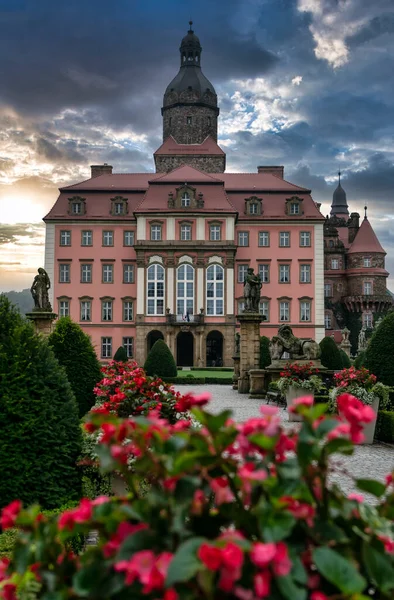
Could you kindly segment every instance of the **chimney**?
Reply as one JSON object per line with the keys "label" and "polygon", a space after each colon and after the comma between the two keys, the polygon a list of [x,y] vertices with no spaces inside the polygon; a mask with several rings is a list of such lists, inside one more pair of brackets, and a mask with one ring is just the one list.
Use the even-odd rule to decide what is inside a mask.
{"label": "chimney", "polygon": [[266,173],[274,175],[279,178],[282,179],[284,178],[284,166],[258,166],[257,169],[258,173],[261,174]]}
{"label": "chimney", "polygon": [[112,166],[107,164],[107,163],[102,164],[104,165],[92,165],[91,168],[91,178],[94,178],[103,175],[112,175],[112,171],[113,167]]}
{"label": "chimney", "polygon": [[350,218],[348,222],[348,239],[349,243],[353,242],[359,229],[359,223],[360,217],[359,213],[351,213]]}

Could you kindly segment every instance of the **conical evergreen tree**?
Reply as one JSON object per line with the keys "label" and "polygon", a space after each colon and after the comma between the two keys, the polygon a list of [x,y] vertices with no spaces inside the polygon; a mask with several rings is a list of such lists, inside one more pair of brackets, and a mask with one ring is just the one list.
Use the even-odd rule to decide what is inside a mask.
{"label": "conical evergreen tree", "polygon": [[16,310],[4,296],[0,296],[0,462],[2,473],[0,480],[0,504],[4,506],[17,497],[27,504],[38,502],[45,508],[55,508],[70,500],[80,498],[81,490],[79,469],[76,462],[81,450],[81,432],[76,402],[64,370],[59,364],[47,342],[43,337],[36,335],[31,324],[24,321]]}
{"label": "conical evergreen tree", "polygon": [[146,373],[151,376],[155,375],[162,378],[169,377],[177,377],[177,368],[172,354],[164,340],[159,339],[154,344],[149,353],[144,366]]}
{"label": "conical evergreen tree", "polygon": [[260,339],[260,369],[264,369],[265,368],[271,364],[271,358],[269,350],[269,342],[270,342],[269,338],[265,336],[261,336]]}
{"label": "conical evergreen tree", "polygon": [[69,317],[60,318],[48,340],[59,362],[65,369],[78,405],[80,418],[85,415],[95,403],[95,396],[93,390],[102,377],[100,364],[90,338],[77,323],[73,322]]}
{"label": "conical evergreen tree", "polygon": [[321,357],[320,359],[323,366],[330,370],[342,370],[342,358],[338,347],[333,338],[329,337],[325,337],[320,343],[321,353]]}
{"label": "conical evergreen tree", "polygon": [[128,360],[127,353],[124,347],[125,346],[120,346],[115,353],[113,360],[115,361],[122,362],[127,362]]}
{"label": "conical evergreen tree", "polygon": [[350,359],[346,352],[342,349],[340,347],[339,351],[341,356],[342,365],[342,369],[349,368],[351,365],[352,364]]}
{"label": "conical evergreen tree", "polygon": [[378,380],[387,385],[394,386],[394,311],[392,311],[382,321],[372,336],[370,340],[365,353],[364,364],[371,372],[377,376]]}

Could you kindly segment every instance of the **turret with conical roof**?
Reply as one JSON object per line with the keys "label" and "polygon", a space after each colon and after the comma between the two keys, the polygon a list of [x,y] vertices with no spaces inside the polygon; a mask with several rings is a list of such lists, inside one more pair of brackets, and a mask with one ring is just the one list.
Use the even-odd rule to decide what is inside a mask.
{"label": "turret with conical roof", "polygon": [[338,185],[333,194],[333,198],[332,202],[330,215],[335,216],[341,218],[347,218],[349,215],[347,200],[345,191],[342,187],[340,178],[342,173],[339,170],[338,175],[339,179],[338,181]]}
{"label": "turret with conical roof", "polygon": [[219,112],[217,105],[217,96],[213,86],[203,73],[201,67],[201,56],[202,48],[199,40],[192,28],[192,21],[190,21],[190,27],[186,35],[182,40],[180,48],[180,68],[178,73],[167,87],[164,95],[162,111],[163,119],[163,142],[171,135],[178,144],[201,144],[209,135],[217,142],[217,119]]}

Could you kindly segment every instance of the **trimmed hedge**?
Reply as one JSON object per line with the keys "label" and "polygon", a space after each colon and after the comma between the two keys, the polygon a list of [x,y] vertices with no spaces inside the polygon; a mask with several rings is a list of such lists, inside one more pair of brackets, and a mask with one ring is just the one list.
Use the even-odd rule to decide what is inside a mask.
{"label": "trimmed hedge", "polygon": [[351,367],[351,361],[349,357],[344,350],[340,348],[339,350],[341,358],[342,364],[342,369],[349,368]]}
{"label": "trimmed hedge", "polygon": [[199,377],[166,377],[162,379],[167,383],[181,385],[196,385],[211,384],[226,385],[230,385],[234,382],[232,378]]}
{"label": "trimmed hedge", "polygon": [[330,370],[342,370],[342,358],[338,347],[333,338],[329,337],[325,337],[321,341],[319,345],[321,350],[321,357],[320,359],[323,366]]}
{"label": "trimmed hedge", "polygon": [[69,381],[77,402],[79,411],[79,418],[83,417],[95,403],[95,396],[93,390],[96,385],[101,378],[101,367],[99,362],[90,337],[82,329],[78,324],[74,322],[68,317],[62,317],[57,322],[54,330],[49,337],[48,341],[53,350],[55,355],[59,362],[65,369]]}
{"label": "trimmed hedge", "polygon": [[115,353],[113,360],[115,361],[122,362],[127,362],[128,360],[127,353],[124,347],[125,346],[120,346]]}
{"label": "trimmed hedge", "polygon": [[22,319],[19,313],[4,296],[0,295],[0,460],[3,475],[0,479],[0,506],[5,506],[17,497],[28,505],[38,502],[44,508],[52,509],[72,500],[78,500],[81,496],[81,476],[76,462],[80,453],[82,440],[77,405],[65,372],[60,365],[46,339],[35,334],[32,324]]}
{"label": "trimmed hedge", "polygon": [[[214,371],[225,371],[232,372],[234,371],[233,367],[189,367],[188,370],[195,371],[200,371],[200,370],[216,372]],[[185,370],[180,367],[179,370]]]}
{"label": "trimmed hedge", "polygon": [[260,358],[259,367],[260,369],[264,369],[271,364],[271,358],[269,350],[269,345],[270,341],[268,337],[264,336],[260,336]]}
{"label": "trimmed hedge", "polygon": [[385,317],[373,334],[366,350],[365,357],[365,365],[372,373],[376,375],[379,381],[388,386],[394,386],[394,370],[393,366],[394,348],[394,310]]}
{"label": "trimmed hedge", "polygon": [[379,411],[376,424],[375,437],[377,440],[389,443],[394,443],[394,411]]}
{"label": "trimmed hedge", "polygon": [[363,368],[361,367],[365,366],[365,359],[366,351],[364,350],[365,351],[361,351],[357,356],[354,361],[354,366],[358,369]]}
{"label": "trimmed hedge", "polygon": [[145,362],[144,369],[149,376],[157,376],[164,379],[171,377],[177,377],[177,369],[174,358],[170,350],[164,340],[160,339],[155,342],[150,351]]}

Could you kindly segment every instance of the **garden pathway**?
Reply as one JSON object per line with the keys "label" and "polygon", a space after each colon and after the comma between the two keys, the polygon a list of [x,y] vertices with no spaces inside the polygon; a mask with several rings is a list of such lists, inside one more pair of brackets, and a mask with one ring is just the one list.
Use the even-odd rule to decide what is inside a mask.
{"label": "garden pathway", "polygon": [[[382,444],[375,444],[371,446],[365,445],[357,446],[353,456],[343,456],[337,455],[334,462],[339,463],[353,476],[359,478],[371,478],[383,481],[386,474],[394,469],[394,447]],[[244,421],[251,417],[259,415],[259,407],[266,401],[262,400],[249,399],[247,395],[242,395],[228,386],[220,385],[204,385],[190,386],[182,385],[174,387],[182,393],[193,391],[198,394],[204,391],[211,393],[212,399],[210,406],[213,411],[218,412],[225,409],[233,409],[234,418],[238,421]],[[342,473],[334,473],[332,479],[338,482],[344,493],[350,493],[356,491],[351,477]],[[287,412],[284,408],[279,408],[280,415],[284,425],[293,426],[288,421]],[[373,501],[373,497],[365,494],[366,500]]]}

